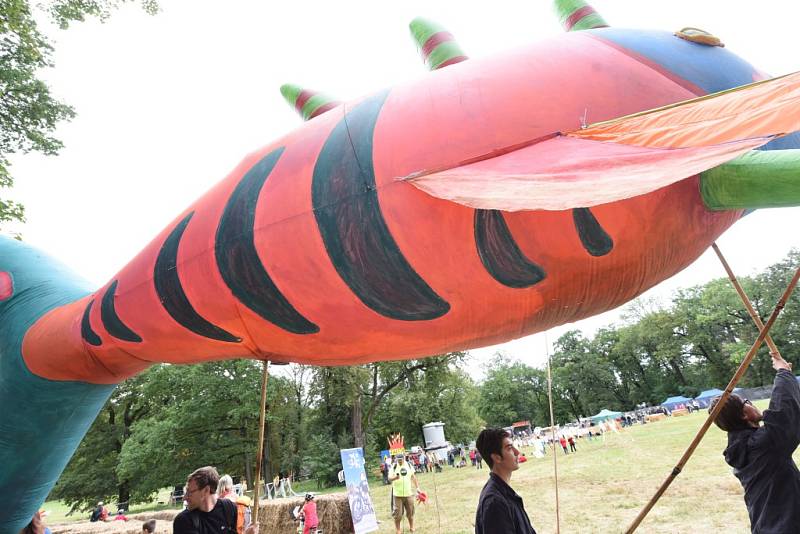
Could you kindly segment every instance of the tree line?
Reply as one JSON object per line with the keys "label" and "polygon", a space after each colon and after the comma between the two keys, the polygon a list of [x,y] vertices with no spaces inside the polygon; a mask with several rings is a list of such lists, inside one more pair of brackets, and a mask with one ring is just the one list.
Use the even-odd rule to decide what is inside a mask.
{"label": "tree line", "polygon": [[[376,463],[389,433],[402,432],[408,445],[423,444],[422,424],[443,421],[447,438],[453,443],[469,443],[483,426],[506,426],[523,419],[539,426],[549,425],[546,369],[531,367],[500,354],[482,364],[483,375],[479,380],[471,370],[481,365],[466,353],[458,352],[430,358],[342,367],[287,366],[273,369],[268,382],[264,478],[270,480],[277,473],[311,476],[320,486],[336,484],[340,449],[361,446]],[[262,363],[246,360],[231,360],[187,366],[160,364],[120,385],[103,408],[49,497],[62,499],[75,509],[87,509],[100,499],[148,503],[159,489],[184,482],[187,473],[202,465],[216,465],[219,470],[244,477],[252,488],[255,471]],[[601,329],[591,338],[576,330],[565,333],[555,342],[551,362],[555,418],[562,424],[604,409],[631,410],[639,403],[658,404],[671,395],[695,396],[702,390],[725,385],[759,333],[727,278],[702,285],[677,291],[667,307],[640,300],[627,307],[621,323]],[[800,251],[792,251],[786,258],[754,276],[739,279],[758,313],[765,322],[800,261]],[[770,333],[787,361],[800,361],[800,298],[792,297]],[[764,347],[741,382],[746,388],[771,383],[773,372]]]}

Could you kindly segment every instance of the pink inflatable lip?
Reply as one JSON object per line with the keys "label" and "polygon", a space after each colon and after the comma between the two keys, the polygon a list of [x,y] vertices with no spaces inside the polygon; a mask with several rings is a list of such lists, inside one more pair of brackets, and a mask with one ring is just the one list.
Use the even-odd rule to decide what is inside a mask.
{"label": "pink inflatable lip", "polygon": [[9,298],[13,295],[13,280],[9,272],[0,272],[0,302]]}

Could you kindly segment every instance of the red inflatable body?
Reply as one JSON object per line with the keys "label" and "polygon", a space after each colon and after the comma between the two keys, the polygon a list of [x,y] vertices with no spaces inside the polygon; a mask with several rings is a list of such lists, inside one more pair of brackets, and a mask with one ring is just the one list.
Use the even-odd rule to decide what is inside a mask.
{"label": "red inflatable body", "polygon": [[[336,107],[246,158],[231,174],[177,218],[113,279],[96,293],[46,314],[26,335],[22,352],[31,371],[42,377],[114,384],[154,362],[188,363],[214,359],[248,357],[325,365],[344,365],[378,360],[412,358],[502,342],[613,309],[691,264],[743,212],[711,212],[702,205],[696,175],[650,193],[585,209],[513,212],[477,210],[429,196],[401,178],[476,161],[580,126],[583,115],[593,123],[688,99],[705,92],[700,85],[619,44],[620,29],[571,33],[489,60],[468,60],[361,101]],[[732,54],[658,33],[656,41],[674,39],[677,52],[709,62],[708,54]],[[760,78],[758,72],[737,58],[746,81]]]}

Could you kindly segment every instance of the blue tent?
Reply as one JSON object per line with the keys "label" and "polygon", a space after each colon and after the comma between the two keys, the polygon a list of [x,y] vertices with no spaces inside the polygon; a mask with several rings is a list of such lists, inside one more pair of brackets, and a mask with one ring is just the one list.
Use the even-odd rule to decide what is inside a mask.
{"label": "blue tent", "polygon": [[716,397],[722,395],[723,391],[715,388],[707,390],[700,393],[695,399],[702,408],[708,407],[711,401]]}
{"label": "blue tent", "polygon": [[682,404],[686,404],[692,401],[692,399],[682,396],[674,396],[668,398],[660,404],[670,410],[674,410],[678,405]]}

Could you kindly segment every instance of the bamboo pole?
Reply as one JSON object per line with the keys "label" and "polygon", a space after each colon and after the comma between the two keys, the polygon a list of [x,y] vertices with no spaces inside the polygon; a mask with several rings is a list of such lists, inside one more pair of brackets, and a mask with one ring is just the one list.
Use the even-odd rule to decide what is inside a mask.
{"label": "bamboo pole", "polygon": [[556,533],[560,534],[560,515],[559,498],[558,481],[557,456],[556,448],[554,414],[552,395],[552,388],[551,365],[549,346],[545,335],[545,339],[547,358],[548,394],[550,415],[551,431],[552,447],[554,470],[555,494],[556,524]]}
{"label": "bamboo pole", "polygon": [[800,268],[798,268],[786,289],[759,335],[732,378],[712,411],[675,467],[650,500],[640,512],[626,531],[626,534],[632,534],[667,489],[673,480],[678,476],[700,442],[711,424],[716,418],[724,406],[732,391],[749,366],[778,316],[784,307],[789,297],[800,279]]}
{"label": "bamboo pole", "polygon": [[253,524],[258,525],[260,483],[264,444],[266,406],[267,386],[269,375],[269,359],[263,362],[263,371],[261,389],[260,412],[259,440],[258,445],[256,467],[255,480],[254,497]]}
{"label": "bamboo pole", "polygon": [[[749,314],[760,331],[765,327],[757,313],[755,311],[750,300],[743,289],[716,243],[712,243],[712,248],[717,255],[734,287],[739,295]],[[779,350],[768,333],[765,339],[765,341],[769,348],[770,354],[773,358],[782,358]]]}

